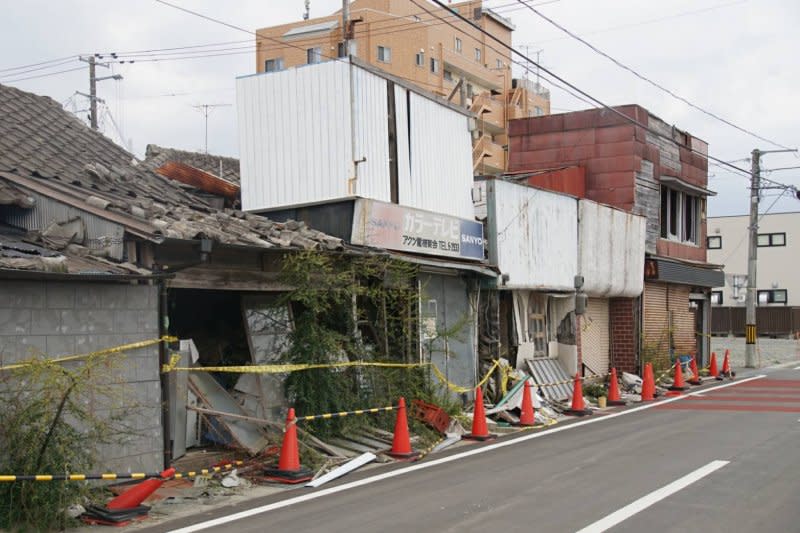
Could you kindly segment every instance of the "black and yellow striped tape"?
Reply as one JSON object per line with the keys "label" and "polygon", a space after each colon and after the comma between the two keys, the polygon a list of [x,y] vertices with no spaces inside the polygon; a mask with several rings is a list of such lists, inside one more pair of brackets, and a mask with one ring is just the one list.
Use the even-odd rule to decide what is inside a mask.
{"label": "black and yellow striped tape", "polygon": [[387,407],[372,408],[350,411],[330,413],[304,416],[295,418],[294,422],[311,421],[321,419],[329,419],[349,416],[371,414],[390,411],[397,409],[400,406],[389,406]]}
{"label": "black and yellow striped tape", "polygon": [[[116,480],[157,478],[161,477],[161,473],[157,472],[151,473],[143,473],[108,473],[86,474],[49,474],[27,475],[0,475],[0,482],[41,481],[75,481],[98,480]],[[224,471],[229,471],[235,466],[243,465],[243,461],[235,461],[231,463],[197,471],[191,471],[184,473],[176,473],[171,477],[175,479],[190,478],[200,475],[212,475]]]}

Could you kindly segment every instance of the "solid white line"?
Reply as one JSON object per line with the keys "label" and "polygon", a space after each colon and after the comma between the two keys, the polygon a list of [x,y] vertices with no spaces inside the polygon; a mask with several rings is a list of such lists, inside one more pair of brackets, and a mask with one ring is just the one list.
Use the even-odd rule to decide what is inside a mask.
{"label": "solid white line", "polygon": [[[595,418],[591,418],[516,438],[495,443],[438,459],[412,465],[406,468],[394,470],[359,480],[280,501],[175,530],[174,533],[192,533],[270,511],[310,501],[332,494],[341,492],[439,465],[478,455],[509,446],[587,425],[604,421],[631,414],[684,399],[690,394],[643,405],[623,411]],[[766,375],[759,375],[732,383],[717,386],[703,391],[708,392],[722,388],[766,377]]]}
{"label": "solid white line", "polygon": [[728,464],[729,461],[716,460],[680,478],[665,486],[650,493],[626,506],[578,531],[577,533],[602,533],[634,515],[705,477]]}
{"label": "solid white line", "polygon": [[796,367],[795,366],[794,370],[800,370],[800,366]]}

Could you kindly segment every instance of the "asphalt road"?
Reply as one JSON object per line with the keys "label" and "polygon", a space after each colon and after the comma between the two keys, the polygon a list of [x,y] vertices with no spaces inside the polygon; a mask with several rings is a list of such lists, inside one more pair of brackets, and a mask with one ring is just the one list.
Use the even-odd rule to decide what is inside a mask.
{"label": "asphalt road", "polygon": [[356,473],[318,489],[301,489],[171,522],[140,531],[343,532],[476,531],[485,532],[530,531],[554,532],[601,531],[638,532],[800,532],[800,367],[763,372],[767,377],[748,381],[740,375],[732,386],[681,399],[589,417],[545,431],[468,447],[430,457],[420,463]]}

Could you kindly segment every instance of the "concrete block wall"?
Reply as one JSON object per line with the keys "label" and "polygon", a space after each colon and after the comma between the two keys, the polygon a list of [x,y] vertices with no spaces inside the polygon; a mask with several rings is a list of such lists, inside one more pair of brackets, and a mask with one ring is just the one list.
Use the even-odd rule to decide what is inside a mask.
{"label": "concrete block wall", "polygon": [[631,298],[611,298],[609,305],[609,314],[611,330],[611,350],[612,364],[616,367],[618,372],[626,372],[638,374],[638,366],[635,336],[635,317],[634,308],[637,299]]}
{"label": "concrete block wall", "polygon": [[[158,287],[148,285],[78,282],[0,281],[0,365],[11,364],[35,355],[44,354],[52,358],[88,352],[158,337]],[[163,460],[163,447],[161,423],[158,344],[147,347],[109,357],[123,360],[113,369],[111,395],[91,394],[89,400],[95,415],[122,416],[130,434],[120,436],[119,442],[98,446],[98,469],[113,471],[155,471],[161,468]]]}

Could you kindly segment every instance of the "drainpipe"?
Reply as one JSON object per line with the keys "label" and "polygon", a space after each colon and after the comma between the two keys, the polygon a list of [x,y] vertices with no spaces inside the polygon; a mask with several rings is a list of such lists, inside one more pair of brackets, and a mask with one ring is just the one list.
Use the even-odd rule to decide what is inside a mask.
{"label": "drainpipe", "polygon": [[[161,416],[163,439],[163,450],[164,468],[170,468],[172,461],[172,451],[173,439],[171,433],[171,425],[169,404],[170,400],[169,391],[169,374],[161,372],[161,368],[168,363],[169,355],[168,347],[166,342],[162,341],[159,345],[159,364],[161,395]],[[160,280],[158,285],[159,293],[159,315],[158,319],[159,329],[159,338],[168,335],[168,331],[169,319],[168,320],[167,288],[165,280]]]}
{"label": "drainpipe", "polygon": [[348,180],[348,195],[356,195],[356,190],[358,178],[358,162],[356,159],[356,127],[355,108],[354,67],[352,63],[352,58],[349,58],[349,89],[350,111],[351,162],[352,166],[350,177]]}

